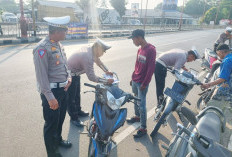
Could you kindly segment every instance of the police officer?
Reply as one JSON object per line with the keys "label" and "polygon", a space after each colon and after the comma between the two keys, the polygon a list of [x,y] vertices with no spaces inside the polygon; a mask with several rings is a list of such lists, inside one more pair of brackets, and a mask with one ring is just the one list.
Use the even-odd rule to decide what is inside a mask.
{"label": "police officer", "polygon": [[80,82],[81,74],[87,73],[86,74],[89,80],[95,82],[107,83],[111,84],[115,81],[112,79],[107,79],[101,78],[95,75],[94,68],[94,63],[96,63],[106,74],[111,75],[113,74],[108,70],[108,68],[101,62],[100,58],[107,50],[111,48],[112,47],[108,45],[103,41],[97,38],[97,39],[92,46],[84,47],[74,53],[68,60],[68,66],[71,72],[72,79],[72,83],[68,91],[69,95],[68,112],[70,116],[70,122],[79,127],[84,127],[84,123],[78,118],[81,117],[87,116],[90,114],[87,112],[85,112],[81,110],[81,105],[80,86]]}
{"label": "police officer", "polygon": [[66,33],[67,29],[66,25],[70,20],[70,16],[65,16],[63,17],[45,17],[44,20],[48,22],[49,26],[49,35],[37,44],[33,51],[33,56],[36,74],[37,84],[38,89],[42,102],[43,110],[43,114],[45,122],[44,127],[44,140],[47,152],[48,157],[61,157],[61,155],[58,151],[58,146],[66,147],[67,148],[71,147],[71,142],[63,140],[61,135],[63,122],[64,122],[67,106],[67,91],[71,83],[71,77],[68,71],[67,66],[67,59],[65,54],[64,49],[59,41],[64,40]]}

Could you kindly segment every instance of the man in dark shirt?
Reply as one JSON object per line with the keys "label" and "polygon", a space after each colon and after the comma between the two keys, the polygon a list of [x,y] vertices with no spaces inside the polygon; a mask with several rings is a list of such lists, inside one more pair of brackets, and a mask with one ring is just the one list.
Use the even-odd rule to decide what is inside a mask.
{"label": "man in dark shirt", "polygon": [[148,89],[148,87],[155,69],[156,50],[154,46],[148,43],[147,42],[144,37],[146,33],[142,30],[138,29],[132,32],[132,36],[128,38],[132,38],[133,42],[136,46],[141,46],[138,51],[135,65],[135,69],[132,75],[132,79],[131,82],[133,93],[142,101],[136,101],[134,108],[135,110],[135,116],[127,120],[128,123],[141,122],[141,126],[140,128],[134,136],[134,138],[138,138],[143,136],[143,135],[147,134],[147,130],[146,121],[147,117],[146,104],[146,96]]}

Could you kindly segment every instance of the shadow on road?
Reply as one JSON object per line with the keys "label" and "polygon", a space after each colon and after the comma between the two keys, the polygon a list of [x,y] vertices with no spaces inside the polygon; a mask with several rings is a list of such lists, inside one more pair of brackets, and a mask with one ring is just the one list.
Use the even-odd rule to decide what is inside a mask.
{"label": "shadow on road", "polygon": [[61,156],[70,157],[78,157],[80,153],[79,150],[80,150],[79,146],[80,148],[80,133],[83,132],[84,128],[79,128],[75,126],[70,123],[70,127],[68,136],[68,140],[71,141],[72,145],[72,147],[68,149],[64,148],[59,148],[60,152],[63,155]]}
{"label": "shadow on road", "polygon": [[1,60],[0,59],[0,64],[1,64],[17,54],[23,50],[27,49],[31,44],[27,44],[29,45],[26,45],[20,48],[18,46],[14,46],[9,48],[10,47],[6,48],[5,48],[4,52],[3,50],[0,51],[4,53],[0,53],[0,55],[2,55],[8,53],[10,53],[8,54],[10,55],[5,58]]}

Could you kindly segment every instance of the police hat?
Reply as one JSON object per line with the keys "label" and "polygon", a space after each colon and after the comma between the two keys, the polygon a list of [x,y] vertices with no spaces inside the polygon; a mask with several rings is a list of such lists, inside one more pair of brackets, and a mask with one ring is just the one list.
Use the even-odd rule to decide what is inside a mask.
{"label": "police hat", "polygon": [[107,44],[102,40],[98,38],[97,37],[95,43],[99,44],[105,51],[111,48],[111,46]]}
{"label": "police hat", "polygon": [[144,30],[140,29],[137,29],[133,31],[131,36],[127,38],[130,39],[136,37],[140,37],[144,38],[145,34]]}
{"label": "police hat", "polygon": [[70,20],[70,16],[63,16],[61,17],[44,17],[43,20],[49,23],[47,24],[54,27],[67,28],[67,24],[68,24]]}

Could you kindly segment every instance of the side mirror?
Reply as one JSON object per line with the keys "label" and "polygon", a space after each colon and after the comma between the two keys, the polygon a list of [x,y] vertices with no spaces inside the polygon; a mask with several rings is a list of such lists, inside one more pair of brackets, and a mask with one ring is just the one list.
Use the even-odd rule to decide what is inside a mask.
{"label": "side mirror", "polygon": [[183,106],[182,105],[180,112],[181,110],[181,112],[188,120],[192,125],[196,125],[197,123],[196,115],[189,109]]}

